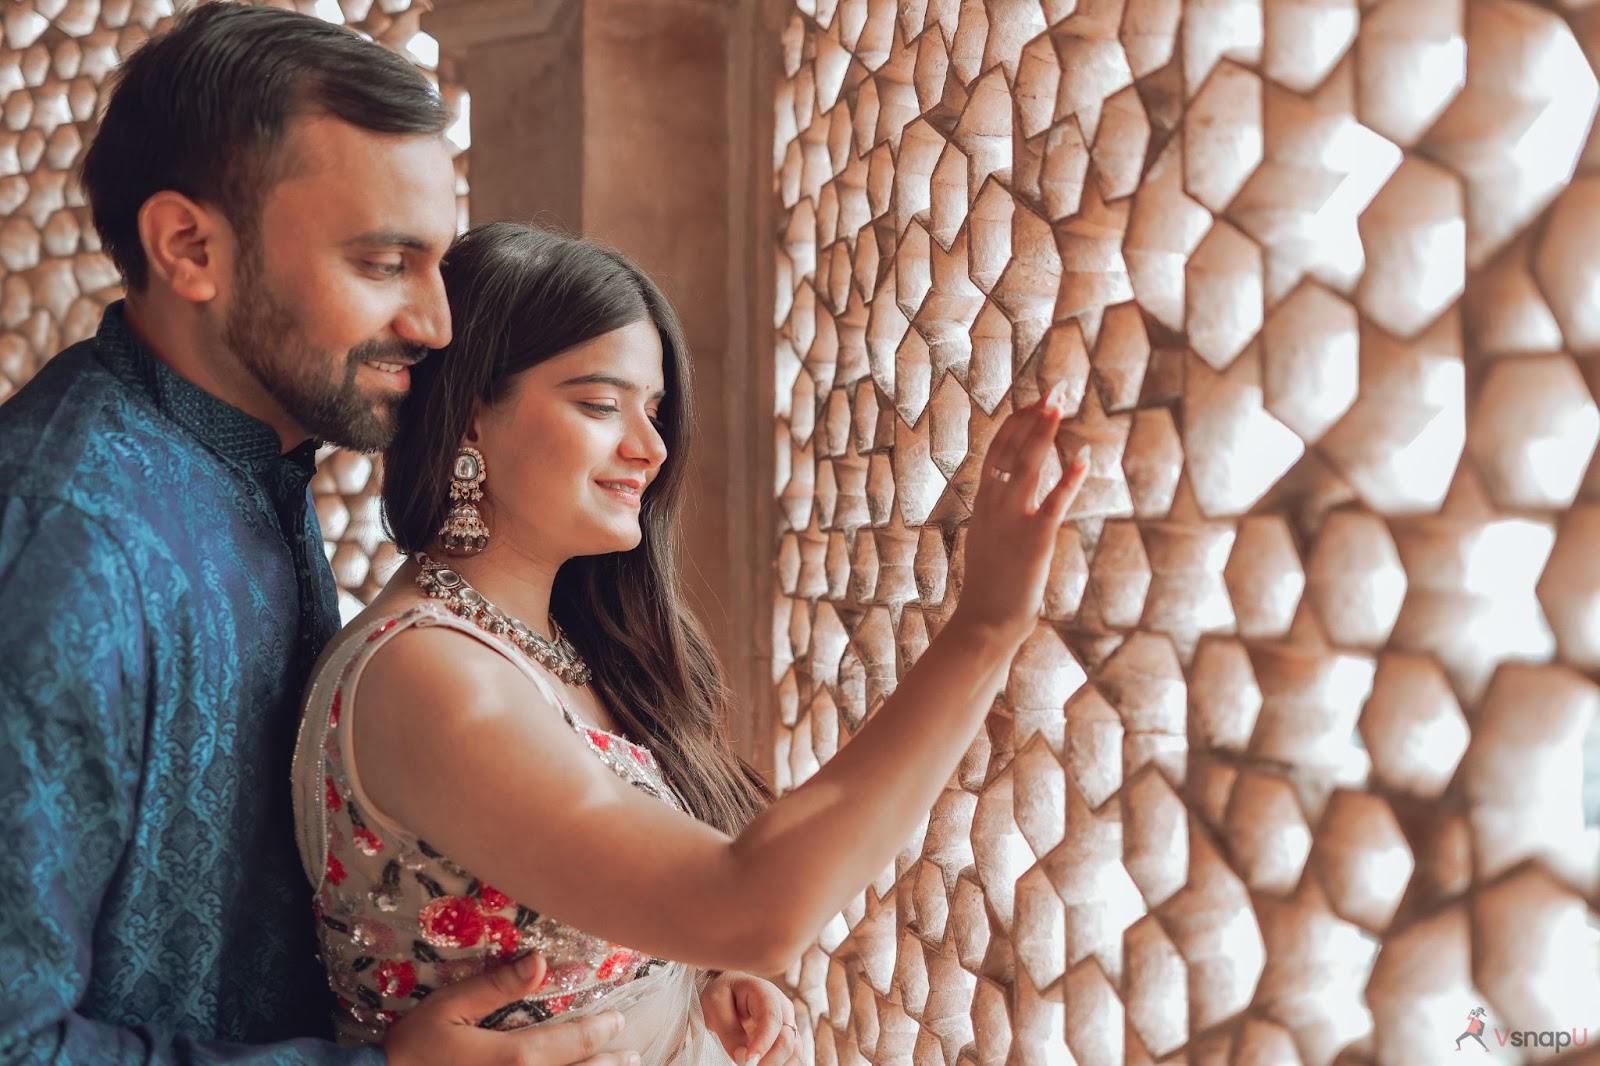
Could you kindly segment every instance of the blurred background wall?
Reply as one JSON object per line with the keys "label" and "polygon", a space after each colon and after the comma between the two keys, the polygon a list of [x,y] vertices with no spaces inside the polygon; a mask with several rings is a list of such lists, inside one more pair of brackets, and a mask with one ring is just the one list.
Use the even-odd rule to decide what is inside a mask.
{"label": "blurred background wall", "polygon": [[[1600,1038],[1600,713],[1600,467],[1600,143],[1594,134],[1600,7],[1580,0],[438,0],[300,0],[300,9],[349,24],[414,57],[456,106],[463,219],[536,218],[616,244],[654,272],[679,309],[696,355],[702,432],[688,555],[697,594],[748,713],[734,725],[744,752],[791,788],[857,730],[947,617],[962,583],[962,531],[984,448],[1002,417],[1063,377],[1074,409],[1059,445],[1093,447],[1092,477],[1062,538],[1046,611],[991,718],[924,828],[791,972],[809,1056],[822,1063],[1422,1064],[1450,1059],[1471,1008],[1485,1007],[1494,1061],[1545,1061],[1557,1050],[1498,1043],[1512,1029]],[[89,333],[117,287],[70,177],[111,68],[173,12],[170,0],[7,0],[0,21],[0,387],[11,391],[60,347]],[[394,563],[376,518],[370,460],[333,452],[315,486],[331,556],[353,608]]]}

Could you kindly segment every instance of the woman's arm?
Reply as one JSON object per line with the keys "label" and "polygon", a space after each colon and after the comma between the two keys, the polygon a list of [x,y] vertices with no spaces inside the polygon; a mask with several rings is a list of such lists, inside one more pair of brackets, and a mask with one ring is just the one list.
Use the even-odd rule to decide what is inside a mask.
{"label": "woman's arm", "polygon": [[1087,470],[1081,454],[1042,503],[1034,506],[1061,412],[1048,398],[1008,419],[991,447],[968,533],[966,589],[950,621],[862,730],[806,783],[780,799],[734,840],[634,790],[601,765],[513,664],[454,630],[410,629],[378,652],[364,674],[351,721],[364,789],[385,813],[476,874],[535,910],[631,947],[709,967],[776,972],[798,955],[827,921],[889,861],[934,801],[986,716],[1016,650],[1035,625],[1057,530]]}

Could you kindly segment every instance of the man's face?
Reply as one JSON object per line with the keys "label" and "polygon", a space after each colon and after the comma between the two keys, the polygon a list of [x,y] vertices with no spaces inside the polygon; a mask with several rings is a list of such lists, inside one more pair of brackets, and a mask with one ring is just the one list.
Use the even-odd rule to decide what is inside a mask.
{"label": "man's face", "polygon": [[306,435],[363,451],[381,450],[394,435],[399,407],[409,387],[408,366],[450,340],[450,318],[438,266],[455,230],[454,171],[442,136],[376,134],[328,117],[296,119],[282,147],[293,161],[287,176],[265,194],[253,232],[243,230],[224,320],[223,343]]}

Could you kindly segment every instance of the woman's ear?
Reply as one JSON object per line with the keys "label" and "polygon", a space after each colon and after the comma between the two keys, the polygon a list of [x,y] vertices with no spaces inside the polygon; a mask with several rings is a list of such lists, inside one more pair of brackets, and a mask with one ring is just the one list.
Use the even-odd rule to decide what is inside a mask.
{"label": "woman's ear", "polygon": [[161,190],[146,200],[140,209],[137,220],[141,243],[147,259],[150,277],[161,282],[180,298],[193,303],[205,303],[215,298],[226,279],[222,272],[230,270],[226,252],[232,230],[218,212],[174,190]]}

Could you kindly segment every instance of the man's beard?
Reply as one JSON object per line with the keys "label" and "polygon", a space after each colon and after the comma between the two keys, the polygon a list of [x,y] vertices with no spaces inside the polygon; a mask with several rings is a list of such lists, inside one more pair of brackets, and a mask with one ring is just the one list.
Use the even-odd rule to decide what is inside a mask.
{"label": "man's beard", "polygon": [[298,424],[316,439],[365,453],[382,451],[395,435],[404,394],[388,392],[379,397],[365,396],[355,381],[364,360],[409,364],[417,362],[426,354],[426,349],[396,341],[367,341],[346,353],[341,379],[337,357],[306,340],[298,315],[264,283],[259,251],[252,251],[242,258],[235,280],[235,299],[224,324],[223,341],[243,366]]}

